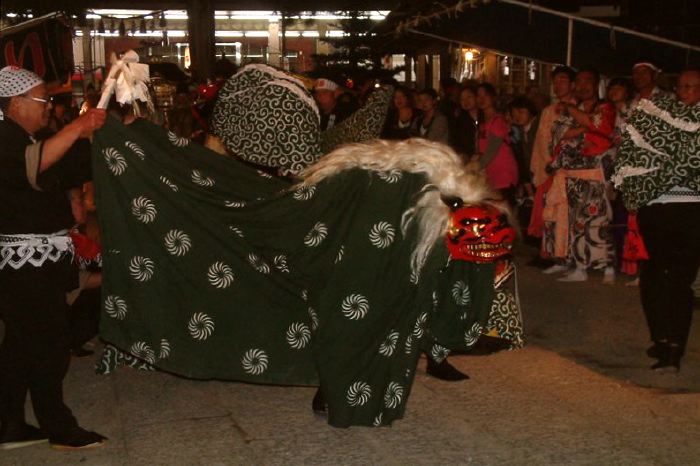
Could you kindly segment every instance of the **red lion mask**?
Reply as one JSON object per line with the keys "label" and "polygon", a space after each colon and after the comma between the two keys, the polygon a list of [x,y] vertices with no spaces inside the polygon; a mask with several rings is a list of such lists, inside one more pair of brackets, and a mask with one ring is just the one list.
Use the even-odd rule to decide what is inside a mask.
{"label": "red lion mask", "polygon": [[447,234],[447,245],[452,259],[484,263],[492,262],[511,254],[516,232],[510,225],[505,214],[490,204],[457,206],[453,209]]}

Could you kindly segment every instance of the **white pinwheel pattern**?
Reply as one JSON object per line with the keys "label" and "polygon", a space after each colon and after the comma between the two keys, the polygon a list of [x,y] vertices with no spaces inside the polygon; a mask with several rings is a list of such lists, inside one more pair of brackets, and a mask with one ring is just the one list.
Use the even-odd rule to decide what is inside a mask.
{"label": "white pinwheel pattern", "polygon": [[246,206],[247,205],[245,201],[225,201],[225,203],[224,203],[226,207],[235,208],[241,208]]}
{"label": "white pinwheel pattern", "polygon": [[335,259],[334,262],[336,264],[340,263],[343,259],[345,250],[345,246],[343,245],[341,245],[340,249],[339,249]]}
{"label": "white pinwheel pattern", "polygon": [[254,253],[249,253],[247,258],[252,267],[259,272],[264,274],[268,274],[270,272],[270,268],[268,264],[264,262],[265,261]]}
{"label": "white pinwheel pattern", "polygon": [[126,302],[118,296],[114,295],[110,295],[105,299],[104,306],[105,310],[107,314],[111,317],[119,320],[123,320],[126,316],[128,310]]}
{"label": "white pinwheel pattern", "polygon": [[155,356],[154,352],[147,343],[139,341],[134,343],[130,348],[129,352],[138,358],[143,360],[152,365],[155,361]]}
{"label": "white pinwheel pattern", "polygon": [[371,244],[380,249],[385,249],[391,245],[395,237],[395,229],[389,222],[380,222],[372,226],[369,235],[369,237]]}
{"label": "white pinwheel pattern", "polygon": [[395,350],[399,337],[399,332],[393,330],[385,339],[382,343],[379,348],[379,353],[384,356],[388,357],[392,356]]}
{"label": "white pinwheel pattern", "polygon": [[137,144],[133,142],[129,141],[125,141],[125,146],[128,148],[138,156],[141,160],[145,160],[145,153],[143,149]]}
{"label": "white pinwheel pattern", "polygon": [[262,349],[249,349],[244,355],[242,359],[242,366],[245,372],[254,375],[260,375],[267,369],[269,361],[267,354]]}
{"label": "white pinwheel pattern", "polygon": [[413,339],[412,335],[408,335],[405,341],[404,349],[406,354],[410,354],[412,351],[413,343]]}
{"label": "white pinwheel pattern", "polygon": [[382,425],[382,421],[383,413],[381,412],[374,418],[373,423],[373,427],[378,427]]}
{"label": "white pinwheel pattern", "polygon": [[394,409],[400,405],[403,397],[403,387],[399,384],[395,382],[390,382],[385,392],[384,397],[384,403],[387,408]]}
{"label": "white pinwheel pattern", "polygon": [[207,275],[210,284],[217,288],[223,289],[229,287],[234,281],[234,275],[231,267],[221,261],[217,261],[209,267]]}
{"label": "white pinwheel pattern", "polygon": [[307,345],[311,338],[311,332],[308,326],[303,323],[293,323],[288,329],[286,333],[286,339],[291,348],[296,349],[302,349]]}
{"label": "white pinwheel pattern", "polygon": [[346,395],[346,400],[350,406],[361,406],[367,403],[371,397],[372,392],[370,385],[365,382],[359,381],[355,381],[348,389]]}
{"label": "white pinwheel pattern", "polygon": [[312,229],[308,232],[304,238],[304,244],[310,247],[315,247],[319,245],[328,235],[328,227],[324,224],[320,222],[317,222]]}
{"label": "white pinwheel pattern", "polygon": [[171,349],[169,341],[167,339],[163,338],[164,339],[161,339],[159,355],[159,359],[164,359],[169,357],[170,355]]}
{"label": "white pinwheel pattern", "polygon": [[132,214],[140,221],[146,224],[154,221],[157,214],[157,210],[153,201],[144,196],[140,196],[134,199],[133,199],[131,204],[132,210]]}
{"label": "white pinwheel pattern", "polygon": [[293,197],[296,200],[301,201],[305,201],[311,199],[314,195],[316,190],[316,186],[310,186],[302,185],[294,192]]}
{"label": "white pinwheel pattern", "polygon": [[308,309],[308,313],[311,321],[311,329],[312,331],[316,331],[319,325],[319,318],[316,312],[313,308],[309,307]]}
{"label": "white pinwheel pattern", "polygon": [[273,259],[273,263],[275,268],[284,273],[290,273],[289,267],[288,266],[287,259],[285,255],[276,255]]}
{"label": "white pinwheel pattern", "polygon": [[172,255],[177,256],[183,256],[191,249],[191,241],[188,235],[179,230],[173,229],[168,232],[165,237],[164,240],[167,251]]}
{"label": "white pinwheel pattern", "polygon": [[123,155],[118,151],[115,148],[109,147],[102,150],[105,162],[108,168],[114,175],[118,176],[124,173],[127,167],[127,163]]}
{"label": "white pinwheel pattern", "polygon": [[167,134],[169,141],[174,145],[178,147],[183,147],[188,146],[190,142],[189,139],[182,137],[177,136],[176,134],[171,131],[168,131]]}
{"label": "white pinwheel pattern", "polygon": [[174,192],[178,192],[179,190],[178,186],[172,182],[166,177],[164,176],[160,176],[160,181],[164,183],[167,186]]}
{"label": "white pinwheel pattern", "polygon": [[365,317],[369,310],[369,302],[367,298],[359,294],[352,294],[344,298],[341,306],[343,315],[352,320],[359,320]]}
{"label": "white pinwheel pattern", "polygon": [[422,338],[424,334],[427,321],[428,317],[428,314],[424,312],[419,315],[416,322],[415,321],[413,332],[413,336],[418,339]]}
{"label": "white pinwheel pattern", "polygon": [[449,349],[438,344],[434,344],[431,349],[430,353],[433,360],[439,363],[443,361],[449,354]]}
{"label": "white pinwheel pattern", "polygon": [[155,264],[153,260],[147,257],[139,256],[135,256],[131,259],[129,267],[129,271],[132,277],[136,280],[143,282],[150,280],[154,274]]}
{"label": "white pinwheel pattern", "polygon": [[401,170],[397,169],[393,169],[388,171],[384,171],[376,172],[379,178],[390,184],[396,183],[401,179],[402,175]]}
{"label": "white pinwheel pattern", "polygon": [[190,334],[194,339],[202,341],[207,339],[213,332],[215,327],[214,320],[206,314],[201,312],[196,312],[189,321],[188,327]]}
{"label": "white pinwheel pattern", "polygon": [[244,234],[241,228],[240,228],[236,226],[229,226],[229,229],[241,238],[244,238]]}
{"label": "white pinwheel pattern", "polygon": [[481,335],[483,327],[477,322],[473,324],[473,326],[465,332],[464,340],[467,347],[472,346],[478,340]]}
{"label": "white pinwheel pattern", "polygon": [[272,175],[264,171],[260,170],[256,170],[260,177],[268,179],[272,179]]}
{"label": "white pinwheel pattern", "polygon": [[194,169],[196,170],[192,170],[191,177],[192,182],[200,186],[205,187],[210,187],[214,186],[215,182],[211,177],[205,176],[198,170]]}
{"label": "white pinwheel pattern", "polygon": [[304,289],[303,291],[302,289],[300,296],[304,301],[308,301],[308,290]]}
{"label": "white pinwheel pattern", "polygon": [[326,225],[318,221],[311,230],[307,234],[304,239],[304,244],[309,247],[315,247],[319,245],[326,237],[328,233],[328,229]]}
{"label": "white pinwheel pattern", "polygon": [[468,286],[464,281],[458,280],[453,286],[452,291],[452,295],[457,305],[465,305],[469,304],[470,300],[470,291]]}

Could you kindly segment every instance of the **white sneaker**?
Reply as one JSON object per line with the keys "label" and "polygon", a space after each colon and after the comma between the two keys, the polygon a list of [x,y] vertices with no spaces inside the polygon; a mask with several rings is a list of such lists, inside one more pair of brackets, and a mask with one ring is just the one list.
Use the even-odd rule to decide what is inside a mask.
{"label": "white sneaker", "polygon": [[607,267],[604,272],[603,284],[608,285],[613,285],[615,282],[615,273],[614,268],[610,267]]}
{"label": "white sneaker", "polygon": [[569,267],[560,264],[556,264],[547,268],[542,271],[543,274],[552,274],[566,272],[569,270]]}
{"label": "white sneaker", "polygon": [[556,281],[565,282],[581,282],[586,281],[588,277],[587,272],[583,269],[578,269],[578,268],[560,278]]}

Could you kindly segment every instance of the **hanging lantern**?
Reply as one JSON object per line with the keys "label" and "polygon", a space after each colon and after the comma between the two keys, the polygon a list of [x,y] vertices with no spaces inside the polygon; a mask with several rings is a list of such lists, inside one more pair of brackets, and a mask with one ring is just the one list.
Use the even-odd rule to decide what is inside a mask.
{"label": "hanging lantern", "polygon": [[148,33],[147,32],[146,22],[144,18],[141,18],[139,25],[139,33],[144,34]]}
{"label": "hanging lantern", "polygon": [[100,17],[97,28],[97,32],[100,34],[105,34],[105,25],[103,19]]}
{"label": "hanging lantern", "polygon": [[159,21],[159,27],[164,29],[167,28],[167,20],[166,20],[164,12],[161,12],[160,18]]}
{"label": "hanging lantern", "polygon": [[125,25],[124,20],[121,20],[119,24],[119,30],[118,28],[119,36],[123,37],[126,36],[126,29]]}

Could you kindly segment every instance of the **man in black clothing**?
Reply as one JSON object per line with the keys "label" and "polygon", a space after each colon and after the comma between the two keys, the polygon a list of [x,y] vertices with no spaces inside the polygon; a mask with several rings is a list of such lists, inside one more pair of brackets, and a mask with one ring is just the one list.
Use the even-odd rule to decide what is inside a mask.
{"label": "man in black clothing", "polygon": [[[73,449],[100,446],[105,437],[81,428],[63,401],[62,382],[69,365],[70,333],[67,320],[66,291],[75,287],[77,272],[72,263],[72,243],[66,231],[73,223],[69,193],[90,178],[89,144],[78,139],[89,137],[105,122],[106,113],[102,110],[90,110],[48,139],[40,140],[38,134],[48,123],[51,108],[46,86],[40,78],[30,71],[15,67],[7,67],[0,70],[0,140],[2,144],[0,151],[0,317],[6,326],[0,353],[0,449],[10,449],[47,441],[56,449]],[[35,414],[41,430],[25,423],[24,404],[29,390]]]}

